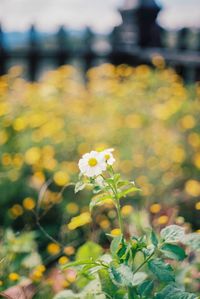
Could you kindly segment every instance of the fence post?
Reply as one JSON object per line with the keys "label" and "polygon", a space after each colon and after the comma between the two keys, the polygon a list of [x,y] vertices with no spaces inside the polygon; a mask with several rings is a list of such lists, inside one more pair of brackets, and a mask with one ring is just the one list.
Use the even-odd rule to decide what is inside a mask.
{"label": "fence post", "polygon": [[67,31],[65,30],[64,26],[60,26],[60,27],[57,33],[57,41],[58,45],[57,54],[57,65],[60,66],[65,65],[70,55],[68,45],[69,43]]}
{"label": "fence post", "polygon": [[37,77],[39,62],[40,57],[39,53],[40,49],[39,51],[38,37],[36,29],[34,25],[32,25],[29,31],[29,42],[28,59],[29,77],[31,81],[35,81]]}
{"label": "fence post", "polygon": [[6,64],[7,54],[5,49],[4,40],[4,35],[3,30],[1,24],[0,25],[0,75],[4,75],[6,72]]}
{"label": "fence post", "polygon": [[93,66],[93,62],[95,55],[93,49],[93,44],[95,36],[91,29],[92,28],[86,27],[84,37],[83,39],[84,47],[83,57],[85,62],[84,67],[85,72]]}

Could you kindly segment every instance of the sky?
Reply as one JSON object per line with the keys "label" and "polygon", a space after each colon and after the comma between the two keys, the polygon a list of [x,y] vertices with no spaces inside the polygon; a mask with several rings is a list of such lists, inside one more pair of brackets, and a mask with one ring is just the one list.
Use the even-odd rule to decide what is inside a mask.
{"label": "sky", "polygon": [[[50,31],[55,30],[61,24],[75,29],[79,29],[90,25],[95,31],[105,33],[110,31],[114,26],[119,24],[121,20],[117,10],[122,4],[124,0],[0,0],[0,22],[5,30],[12,31],[22,31],[27,29],[33,23],[37,25],[38,29],[45,31]],[[174,29],[186,26],[193,27],[191,26],[200,27],[200,0],[156,0],[162,4],[163,10],[159,16],[159,21],[161,25],[170,29]]]}

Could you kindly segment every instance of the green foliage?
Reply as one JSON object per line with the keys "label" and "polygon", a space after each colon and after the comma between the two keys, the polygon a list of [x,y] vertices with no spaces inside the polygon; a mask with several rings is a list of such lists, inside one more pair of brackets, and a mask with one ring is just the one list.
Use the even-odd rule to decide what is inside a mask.
{"label": "green foliage", "polygon": [[181,227],[176,225],[171,225],[161,230],[161,236],[165,242],[171,243],[176,242],[183,242],[184,238],[185,240],[185,235],[184,228]]}
{"label": "green foliage", "polygon": [[157,278],[159,280],[164,282],[168,282],[175,281],[175,277],[173,269],[171,266],[171,265],[165,263],[163,260],[156,258],[157,259],[153,259],[148,262],[148,266],[149,268],[152,272]]}
{"label": "green foliage", "polygon": [[79,261],[87,259],[91,259],[95,261],[98,258],[103,254],[103,250],[102,250],[101,246],[91,241],[89,241],[87,242],[79,248],[76,254],[76,260]]}
{"label": "green foliage", "polygon": [[155,299],[197,299],[198,297],[196,295],[186,292],[172,284],[167,286],[160,292],[155,296]]}
{"label": "green foliage", "polygon": [[[120,174],[115,174],[110,164],[104,177],[98,182],[97,178],[89,178],[88,182],[93,188],[93,192],[98,194],[93,197],[90,204],[90,210],[99,205],[109,198],[114,202],[117,212],[120,229],[120,234],[114,237],[110,235],[107,237],[112,237],[110,248],[110,255],[104,255],[101,246],[93,242],[89,241],[79,248],[76,255],[76,261],[68,264],[63,268],[76,267],[79,275],[85,277],[88,281],[94,281],[100,284],[101,288],[99,292],[103,297],[101,298],[124,299],[196,299],[196,295],[189,293],[178,288],[175,284],[177,280],[176,277],[177,272],[174,264],[182,261],[188,257],[185,252],[185,248],[188,244],[195,250],[199,249],[199,237],[195,234],[186,235],[183,227],[172,225],[166,227],[161,230],[160,235],[151,229],[141,236],[134,235],[129,238],[125,237],[123,223],[121,215],[120,203],[120,199],[133,191],[138,191],[133,182],[122,180]],[[64,299],[70,298],[81,298],[85,299],[85,290],[79,294],[65,293]],[[173,260],[173,264],[168,262],[168,260]],[[93,296],[91,292],[89,296]],[[98,294],[93,298],[97,298]]]}
{"label": "green foliage", "polygon": [[165,243],[161,248],[161,250],[167,258],[174,259],[180,261],[184,260],[186,258],[186,254],[183,248],[177,245]]}

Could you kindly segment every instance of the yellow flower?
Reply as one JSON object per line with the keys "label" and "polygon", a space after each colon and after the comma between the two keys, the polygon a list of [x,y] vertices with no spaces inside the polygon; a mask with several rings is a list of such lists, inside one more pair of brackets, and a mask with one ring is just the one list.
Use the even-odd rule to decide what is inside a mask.
{"label": "yellow flower", "polygon": [[67,264],[69,261],[69,259],[65,256],[63,256],[59,258],[58,263],[61,265]]}
{"label": "yellow flower", "polygon": [[48,243],[47,250],[50,255],[55,255],[59,254],[61,249],[59,245],[55,243],[50,243],[49,245]]}
{"label": "yellow flower", "polygon": [[195,208],[196,210],[200,210],[200,201],[195,204]]}
{"label": "yellow flower", "polygon": [[164,215],[160,216],[157,220],[157,221],[159,225],[163,225],[167,223],[169,219],[170,218],[166,215]]}
{"label": "yellow flower", "polygon": [[121,212],[123,216],[127,216],[133,213],[134,209],[131,205],[126,205],[122,207]]}
{"label": "yellow flower", "polygon": [[20,275],[14,272],[10,273],[8,277],[10,279],[8,280],[14,281],[18,281],[20,279]]}
{"label": "yellow flower", "polygon": [[68,213],[74,215],[72,214],[77,214],[79,210],[79,206],[75,203],[71,202],[72,203],[68,203],[66,206],[66,209]]}
{"label": "yellow flower", "polygon": [[75,248],[72,246],[68,246],[64,248],[64,253],[69,256],[73,255],[75,252]]}
{"label": "yellow flower", "polygon": [[3,284],[3,281],[1,279],[0,281],[0,286],[4,285]]}
{"label": "yellow flower", "polygon": [[22,215],[23,213],[23,208],[20,206],[22,205],[17,204],[13,205],[13,206],[10,210],[12,216],[16,218]]}
{"label": "yellow flower", "polygon": [[63,186],[67,184],[69,181],[69,177],[67,173],[63,171],[59,171],[54,174],[54,179],[55,183],[59,186]]}
{"label": "yellow flower", "polygon": [[192,180],[188,180],[185,185],[185,191],[190,195],[194,197],[196,197],[200,195],[200,182],[196,180],[190,179]]}
{"label": "yellow flower", "polygon": [[103,219],[102,222],[101,220],[99,224],[102,229],[108,229],[110,227],[110,223],[107,219]]}
{"label": "yellow flower", "polygon": [[35,164],[39,161],[41,156],[41,152],[39,148],[35,147],[31,147],[33,148],[28,149],[25,154],[25,161],[26,163],[31,165]]}
{"label": "yellow flower", "polygon": [[161,205],[157,203],[153,204],[150,206],[150,212],[154,214],[159,213],[161,209]]}
{"label": "yellow flower", "polygon": [[89,212],[84,212],[78,216],[72,218],[70,223],[67,226],[69,230],[73,230],[77,228],[85,225],[90,223],[92,221],[91,216]]}
{"label": "yellow flower", "polygon": [[46,268],[42,263],[40,266],[39,264],[36,268],[36,270],[42,273],[45,272]]}
{"label": "yellow flower", "polygon": [[24,199],[23,202],[23,207],[27,210],[33,210],[35,207],[35,202],[32,198],[28,197]]}
{"label": "yellow flower", "polygon": [[115,228],[117,229],[113,229],[111,232],[111,235],[114,236],[119,236],[121,234],[121,230],[119,228]]}

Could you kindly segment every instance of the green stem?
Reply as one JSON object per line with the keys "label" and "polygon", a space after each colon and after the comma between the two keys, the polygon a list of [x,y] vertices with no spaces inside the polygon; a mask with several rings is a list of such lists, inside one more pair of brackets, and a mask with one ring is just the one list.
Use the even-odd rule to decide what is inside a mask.
{"label": "green stem", "polygon": [[121,214],[120,200],[118,194],[117,188],[115,184],[113,184],[113,190],[115,198],[116,205],[118,217],[119,223],[120,228],[122,236],[124,233],[123,226],[123,222]]}
{"label": "green stem", "polygon": [[140,266],[135,270],[133,274],[134,274],[140,270],[151,258],[154,254],[154,251]]}
{"label": "green stem", "polygon": [[118,217],[119,225],[121,232],[122,235],[123,233],[123,223],[121,214],[121,210],[119,200],[120,199],[116,198],[116,205]]}

